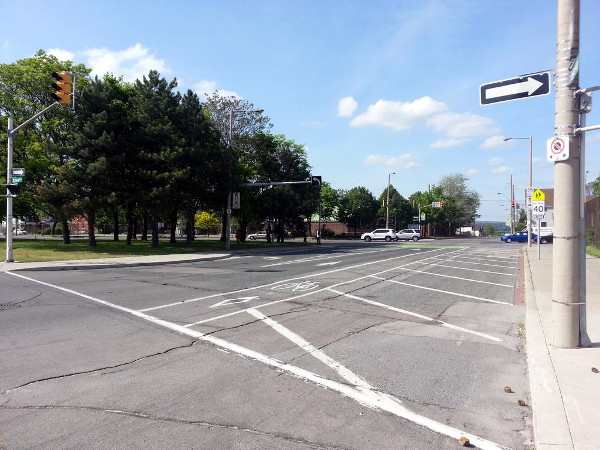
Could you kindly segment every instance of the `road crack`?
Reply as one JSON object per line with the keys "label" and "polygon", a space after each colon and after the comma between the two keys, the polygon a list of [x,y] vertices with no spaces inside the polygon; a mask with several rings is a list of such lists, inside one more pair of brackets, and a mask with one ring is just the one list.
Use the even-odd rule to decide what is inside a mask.
{"label": "road crack", "polygon": [[137,418],[141,419],[168,423],[172,423],[221,429],[240,432],[283,440],[287,442],[295,443],[305,445],[315,449],[323,449],[344,450],[347,448],[334,445],[327,445],[314,442],[292,436],[286,433],[272,433],[253,429],[233,424],[181,419],[179,418],[158,416],[136,411],[128,411],[88,406],[43,405],[33,406],[11,406],[1,405],[0,409],[9,410],[60,410],[87,411],[105,413]]}
{"label": "road crack", "polygon": [[89,374],[106,370],[118,368],[136,363],[146,359],[164,355],[172,351],[185,348],[189,348],[198,342],[196,339],[187,344],[170,348],[166,350],[152,354],[143,356],[130,361],[111,366],[107,366],[99,368],[65,374],[48,377],[30,381],[26,383],[0,392],[0,395],[4,395],[30,385],[47,381],[65,378],[73,377],[73,376]]}

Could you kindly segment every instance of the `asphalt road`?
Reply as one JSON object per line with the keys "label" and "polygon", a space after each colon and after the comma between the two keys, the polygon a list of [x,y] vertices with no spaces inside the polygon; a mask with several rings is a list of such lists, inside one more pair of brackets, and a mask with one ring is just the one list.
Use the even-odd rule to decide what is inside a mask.
{"label": "asphalt road", "polygon": [[520,244],[505,244],[496,239],[464,239],[421,243],[327,242],[319,247],[254,251],[201,262],[100,269],[0,273],[0,448],[89,448],[308,449],[317,448],[370,449],[454,449],[463,435],[477,448],[524,448],[531,436],[528,377],[523,339],[524,307],[518,294]]}

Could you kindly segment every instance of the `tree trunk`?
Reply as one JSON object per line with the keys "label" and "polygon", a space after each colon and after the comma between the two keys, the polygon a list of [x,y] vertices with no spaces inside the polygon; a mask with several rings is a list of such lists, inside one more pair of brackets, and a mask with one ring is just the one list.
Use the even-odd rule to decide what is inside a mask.
{"label": "tree trunk", "polygon": [[195,219],[195,207],[189,207],[187,211],[186,224],[186,245],[191,245],[191,242],[195,239],[195,235],[194,231],[195,227],[194,225]]}
{"label": "tree trunk", "polygon": [[88,212],[88,242],[90,247],[93,248],[97,247],[97,245],[95,233],[95,222],[96,212],[94,208],[90,208],[92,209]]}
{"label": "tree trunk", "polygon": [[65,217],[61,217],[62,230],[63,238],[63,244],[69,244],[71,243],[69,225],[67,220]]}
{"label": "tree trunk", "polygon": [[[153,205],[152,210],[152,216],[151,218],[152,226],[151,247],[156,249],[159,245],[158,219],[158,214],[157,207]],[[147,212],[145,215],[147,221]]]}
{"label": "tree trunk", "polygon": [[141,240],[143,241],[147,241],[148,239],[148,231],[147,233],[148,227],[148,219],[149,221],[148,215],[148,211],[144,210],[142,217],[142,233]]}
{"label": "tree trunk", "polygon": [[115,207],[113,211],[113,229],[114,227],[113,236],[113,240],[115,241],[119,241],[119,218],[118,209]]}
{"label": "tree trunk", "polygon": [[133,205],[129,204],[127,207],[126,217],[127,219],[127,232],[126,245],[131,246],[132,244],[132,240],[134,232],[134,218],[135,220],[133,209]]}
{"label": "tree trunk", "polygon": [[176,207],[171,210],[170,217],[170,243],[172,244],[176,244],[176,234],[177,216],[178,212]]}

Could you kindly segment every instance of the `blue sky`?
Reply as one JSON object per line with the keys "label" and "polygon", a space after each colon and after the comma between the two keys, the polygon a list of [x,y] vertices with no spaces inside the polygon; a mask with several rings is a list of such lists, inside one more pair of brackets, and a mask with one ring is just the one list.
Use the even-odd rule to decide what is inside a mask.
{"label": "blue sky", "polygon": [[[377,198],[386,187],[390,172],[392,185],[405,196],[438,183],[443,176],[458,173],[467,175],[469,187],[481,194],[481,219],[505,221],[507,202],[500,192],[508,196],[512,173],[517,201],[522,201],[528,181],[529,145],[527,140],[502,141],[502,137],[533,137],[533,187],[553,188],[554,166],[546,160],[546,140],[554,135],[554,89],[551,95],[480,107],[480,84],[555,68],[557,5],[556,0],[295,0],[169,1],[86,1],[53,3],[37,1],[14,1],[3,5],[4,20],[0,36],[0,64],[32,56],[38,48],[88,66],[98,75],[108,72],[133,80],[155,69],[168,79],[177,78],[182,90],[192,89],[201,94],[217,90],[236,95],[265,110],[274,125],[273,131],[306,146],[312,170],[335,188],[367,187]],[[600,3],[596,0],[581,0],[580,87],[600,86]],[[587,159],[588,181],[600,176],[600,131],[587,132]],[[587,117],[587,125],[600,124],[599,103]]]}

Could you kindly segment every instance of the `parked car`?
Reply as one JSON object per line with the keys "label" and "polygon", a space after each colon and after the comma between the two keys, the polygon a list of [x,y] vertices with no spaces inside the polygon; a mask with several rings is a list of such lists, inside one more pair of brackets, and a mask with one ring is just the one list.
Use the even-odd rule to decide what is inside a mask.
{"label": "parked car", "polygon": [[404,240],[412,240],[416,242],[417,241],[421,238],[421,234],[419,230],[413,229],[404,229],[397,232],[396,233],[397,240],[403,239]]}
{"label": "parked car", "polygon": [[15,229],[14,232],[15,235],[27,235],[27,231],[23,229]]}
{"label": "parked car", "polygon": [[368,242],[372,240],[384,240],[389,242],[393,240],[397,240],[396,234],[393,229],[377,229],[371,232],[362,234],[360,239]]}
{"label": "parked car", "polygon": [[267,235],[266,231],[258,231],[258,232],[247,235],[247,239],[253,240],[262,239],[267,239]]}
{"label": "parked car", "polygon": [[540,239],[540,244],[552,243],[553,241],[553,234],[549,234],[551,235],[541,236]]}

